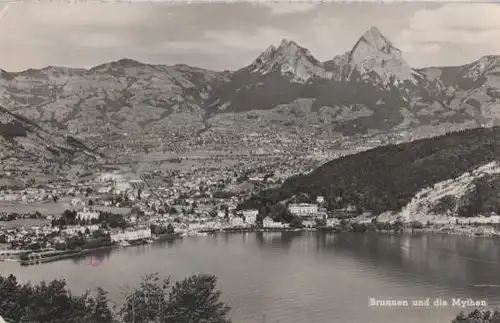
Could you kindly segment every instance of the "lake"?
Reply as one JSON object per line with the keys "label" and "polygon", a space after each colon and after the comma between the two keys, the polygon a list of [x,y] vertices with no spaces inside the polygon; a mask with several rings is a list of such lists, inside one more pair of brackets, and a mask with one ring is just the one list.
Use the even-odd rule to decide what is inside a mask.
{"label": "lake", "polygon": [[[452,298],[486,300],[491,308],[500,305],[500,240],[491,238],[420,234],[398,236],[382,234],[371,234],[290,232],[286,233],[253,233],[190,237],[172,242],[101,252],[91,258],[67,260],[24,268],[15,263],[0,263],[0,271],[3,276],[13,272],[22,281],[37,281],[65,277],[71,290],[79,293],[89,288],[101,286],[107,290],[112,301],[118,303],[123,299],[123,286],[137,286],[141,276],[157,271],[164,276],[171,275],[174,280],[181,279],[191,274],[203,272],[218,276],[223,300],[232,306],[231,317],[235,323],[303,323],[340,322],[344,323],[379,322],[449,322],[462,309],[452,306]],[[390,307],[384,306],[369,306],[370,299],[409,301],[409,306]],[[426,300],[431,301],[429,306],[413,306],[412,300]],[[447,301],[447,306],[433,306],[442,304]],[[436,297],[444,301],[435,303]]]}

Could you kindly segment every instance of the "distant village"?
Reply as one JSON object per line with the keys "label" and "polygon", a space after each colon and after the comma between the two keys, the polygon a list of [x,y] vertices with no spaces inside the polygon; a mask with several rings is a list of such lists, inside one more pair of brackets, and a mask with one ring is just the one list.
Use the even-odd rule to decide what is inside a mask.
{"label": "distant village", "polygon": [[117,171],[105,172],[95,178],[77,183],[53,183],[16,190],[10,189],[0,190],[0,205],[11,206],[11,210],[3,211],[0,207],[0,259],[10,259],[21,254],[56,255],[63,252],[76,252],[115,245],[124,246],[140,243],[151,243],[159,239],[195,235],[205,235],[212,232],[238,230],[277,230],[313,228],[320,222],[327,225],[335,219],[327,219],[326,211],[322,206],[324,199],[320,196],[315,204],[300,203],[288,205],[288,211],[299,220],[299,225],[275,221],[269,216],[259,219],[259,209],[238,209],[238,204],[257,189],[277,185],[292,173],[271,172],[272,167],[261,167],[257,172],[198,171],[184,172],[162,172],[157,170],[139,177]]}

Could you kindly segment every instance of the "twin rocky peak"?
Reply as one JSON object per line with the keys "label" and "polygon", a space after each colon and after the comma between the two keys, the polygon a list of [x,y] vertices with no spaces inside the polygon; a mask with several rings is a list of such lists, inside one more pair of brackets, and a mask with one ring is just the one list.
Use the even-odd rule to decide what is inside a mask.
{"label": "twin rocky peak", "polygon": [[372,27],[362,35],[351,50],[326,62],[320,62],[311,54],[309,50],[300,46],[296,43],[287,39],[283,39],[278,47],[271,46],[260,55],[248,68],[253,73],[266,74],[276,72],[288,77],[292,82],[305,83],[317,79],[329,79],[337,81],[356,81],[366,79],[378,78],[383,84],[387,85],[407,81],[416,84],[421,75],[411,67],[403,58],[400,50],[395,47],[376,27]]}

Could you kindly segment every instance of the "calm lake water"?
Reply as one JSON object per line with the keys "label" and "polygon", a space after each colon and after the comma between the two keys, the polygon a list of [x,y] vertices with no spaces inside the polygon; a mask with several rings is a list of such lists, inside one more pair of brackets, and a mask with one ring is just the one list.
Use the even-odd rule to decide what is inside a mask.
{"label": "calm lake water", "polygon": [[[78,293],[93,287],[101,286],[108,290],[111,300],[119,303],[123,298],[121,286],[137,286],[141,276],[154,272],[171,276],[175,280],[200,272],[211,273],[218,276],[223,299],[232,306],[231,317],[235,323],[303,323],[340,322],[344,323],[393,322],[449,322],[462,309],[451,306],[452,298],[486,300],[491,308],[500,305],[500,239],[420,234],[406,236],[310,233],[248,233],[186,238],[169,243],[131,247],[124,249],[103,252],[87,258],[68,260],[31,267],[21,267],[16,263],[0,263],[1,275],[13,273],[23,281],[36,282],[64,277],[73,291]],[[410,299],[410,307],[377,308],[369,306],[369,297],[380,299]],[[411,300],[430,298],[430,307],[411,307]],[[448,306],[434,307],[433,302],[438,297],[449,302]]]}

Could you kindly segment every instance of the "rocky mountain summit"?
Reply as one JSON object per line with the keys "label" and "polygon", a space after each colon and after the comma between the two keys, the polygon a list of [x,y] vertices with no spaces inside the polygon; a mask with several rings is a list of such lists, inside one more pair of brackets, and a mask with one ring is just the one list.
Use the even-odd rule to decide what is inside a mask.
{"label": "rocky mountain summit", "polygon": [[419,72],[415,70],[403,59],[401,51],[397,48],[382,34],[378,28],[374,27],[364,33],[351,50],[325,63],[331,69],[338,71],[338,79],[345,81],[368,81],[383,86],[397,85],[406,81],[414,85],[418,83],[423,77]]}
{"label": "rocky mountain summit", "polygon": [[414,69],[404,60],[402,52],[375,27],[364,33],[349,51],[322,63],[307,50],[291,40],[282,40],[278,46],[270,46],[247,66],[235,71],[213,71],[182,65],[167,66],[147,64],[128,59],[103,64],[90,69],[76,69],[50,66],[39,70],[32,69],[17,73],[0,72],[0,104],[9,107],[9,111],[34,121],[48,131],[55,134],[80,138],[94,148],[126,140],[136,143],[146,139],[157,138],[164,141],[217,141],[221,134],[238,138],[249,133],[277,133],[293,137],[313,136],[328,139],[345,136],[409,132],[433,135],[447,130],[497,125],[500,119],[500,56],[485,56],[474,62],[463,66]]}
{"label": "rocky mountain summit", "polygon": [[277,48],[273,45],[264,51],[248,68],[251,73],[258,73],[262,75],[266,75],[273,72],[277,72],[284,77],[289,77],[292,82],[301,83],[306,83],[315,79],[331,79],[334,74],[326,70],[318,60],[314,58],[308,49],[301,47],[293,41],[283,39]]}

